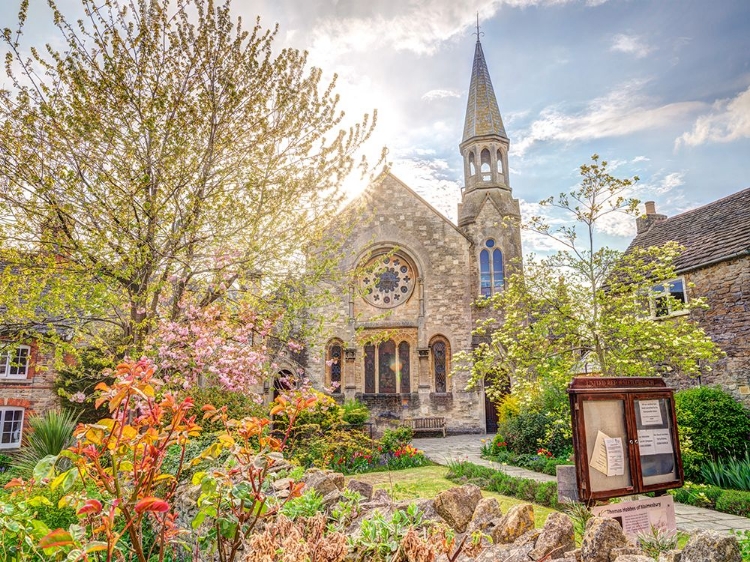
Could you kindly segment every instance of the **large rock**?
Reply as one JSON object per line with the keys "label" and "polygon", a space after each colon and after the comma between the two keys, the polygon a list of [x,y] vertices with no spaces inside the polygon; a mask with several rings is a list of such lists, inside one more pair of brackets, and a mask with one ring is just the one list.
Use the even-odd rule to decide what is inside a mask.
{"label": "large rock", "polygon": [[343,489],[343,475],[339,473],[335,473],[324,471],[308,471],[303,478],[307,489],[314,489],[324,497],[333,491]]}
{"label": "large rock", "polygon": [[533,545],[528,544],[524,546],[506,545],[493,545],[483,550],[476,558],[473,562],[532,562],[528,555]]}
{"label": "large rock", "polygon": [[631,554],[623,554],[614,558],[614,562],[653,562],[653,558],[645,555]]}
{"label": "large rock", "polygon": [[474,485],[466,485],[460,487],[452,488],[437,495],[434,500],[434,506],[437,513],[456,531],[460,533],[464,532],[472,518],[475,509],[481,498],[481,492],[480,488]]}
{"label": "large rock", "polygon": [[658,560],[658,562],[681,562],[682,551],[678,550],[671,550],[669,551],[660,553]]}
{"label": "large rock", "polygon": [[681,562],[742,562],[742,557],[738,541],[735,536],[725,536],[713,531],[701,531],[691,537],[682,552]]}
{"label": "large rock", "polygon": [[503,516],[492,531],[492,539],[495,544],[503,544],[512,543],[522,535],[528,531],[534,528],[534,517],[533,506],[530,504],[519,504],[511,508],[505,516]]}
{"label": "large rock", "polygon": [[633,546],[628,546],[622,547],[615,548],[610,552],[610,556],[611,560],[615,560],[619,556],[627,555],[631,555],[646,556],[646,553],[640,548]]}
{"label": "large rock", "polygon": [[347,485],[347,489],[351,490],[360,494],[364,499],[364,501],[368,501],[372,498],[373,492],[373,486],[369,483],[356,480],[350,480]]}
{"label": "large rock", "polygon": [[503,514],[497,498],[482,498],[478,503],[475,509],[471,520],[466,531],[472,533],[476,531],[485,532],[490,522],[494,519],[501,518]]}
{"label": "large rock", "polygon": [[611,562],[610,557],[611,552],[615,548],[628,546],[628,542],[619,524],[613,519],[597,517],[592,517],[587,522],[583,539],[581,546],[581,554],[583,562]]}
{"label": "large rock", "polygon": [[572,520],[566,514],[556,512],[549,515],[534,548],[530,553],[531,558],[536,561],[551,553],[556,558],[561,558],[565,553],[575,549],[575,534]]}

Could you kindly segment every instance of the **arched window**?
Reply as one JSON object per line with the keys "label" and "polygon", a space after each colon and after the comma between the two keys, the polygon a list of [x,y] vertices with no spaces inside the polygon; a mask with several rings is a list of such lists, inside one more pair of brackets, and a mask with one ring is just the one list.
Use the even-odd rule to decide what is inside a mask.
{"label": "arched window", "polygon": [[341,392],[342,374],[342,364],[343,348],[340,341],[334,341],[329,344],[326,362],[329,376],[328,377],[329,384],[333,387],[332,391],[336,393]]}
{"label": "arched window", "polygon": [[502,289],[504,284],[504,273],[503,258],[501,250],[495,247],[495,240],[490,238],[485,241],[484,247],[480,252],[480,294],[485,297],[488,297]]}
{"label": "arched window", "polygon": [[469,158],[470,176],[474,176],[476,173],[476,169],[475,156],[473,152],[469,152]]}
{"label": "arched window", "polygon": [[378,348],[379,393],[397,393],[397,387],[396,381],[397,377],[396,347],[393,340],[388,340],[387,342],[381,343]]}
{"label": "arched window", "polygon": [[383,342],[364,345],[364,357],[365,393],[394,394],[411,394],[411,348],[415,340],[407,339],[401,336]]}
{"label": "arched window", "polygon": [[447,392],[447,376],[449,367],[448,358],[448,343],[441,335],[433,340],[431,347],[431,367],[434,383],[434,388],[436,393],[443,393]]}
{"label": "arched window", "polygon": [[398,352],[399,356],[398,365],[400,380],[400,393],[411,393],[410,382],[410,347],[408,342],[402,341],[398,347]]}
{"label": "arched window", "polygon": [[483,149],[480,156],[481,162],[482,181],[488,181],[492,178],[490,176],[491,168],[491,158],[490,153],[488,149]]}
{"label": "arched window", "polygon": [[375,345],[369,344],[364,346],[364,356],[365,378],[365,393],[376,393],[375,378],[376,365],[375,354]]}
{"label": "arched window", "polygon": [[504,173],[503,172],[503,158],[501,150],[497,150],[497,172],[500,174]]}

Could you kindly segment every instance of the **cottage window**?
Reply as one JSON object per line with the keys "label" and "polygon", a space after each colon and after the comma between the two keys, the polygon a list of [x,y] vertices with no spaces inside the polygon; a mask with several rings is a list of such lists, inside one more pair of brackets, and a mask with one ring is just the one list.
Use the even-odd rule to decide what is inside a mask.
{"label": "cottage window", "polygon": [[650,303],[651,316],[655,318],[662,318],[686,313],[684,306],[687,302],[684,279],[678,278],[652,287]]}
{"label": "cottage window", "polygon": [[0,354],[0,378],[16,378],[23,379],[27,378],[29,365],[30,347],[25,345],[21,345],[14,348],[3,350]]}
{"label": "cottage window", "polygon": [[23,425],[24,409],[20,408],[0,408],[0,449],[10,449],[19,448],[21,445],[22,429]]}
{"label": "cottage window", "polygon": [[487,239],[480,253],[480,294],[484,297],[488,297],[502,289],[504,284],[504,269],[502,251],[494,246],[496,245],[494,239]]}

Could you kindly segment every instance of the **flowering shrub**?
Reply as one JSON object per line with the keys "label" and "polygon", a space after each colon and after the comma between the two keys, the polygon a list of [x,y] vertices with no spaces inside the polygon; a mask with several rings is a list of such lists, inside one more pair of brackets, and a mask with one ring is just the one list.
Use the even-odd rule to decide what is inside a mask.
{"label": "flowering shrub", "polygon": [[554,456],[552,452],[544,448],[539,448],[537,451],[537,455],[541,456],[542,457],[552,458]]}
{"label": "flowering shrub", "polygon": [[392,458],[388,458],[387,465],[389,469],[402,469],[423,466],[428,462],[423,452],[410,445],[405,445],[394,451]]}

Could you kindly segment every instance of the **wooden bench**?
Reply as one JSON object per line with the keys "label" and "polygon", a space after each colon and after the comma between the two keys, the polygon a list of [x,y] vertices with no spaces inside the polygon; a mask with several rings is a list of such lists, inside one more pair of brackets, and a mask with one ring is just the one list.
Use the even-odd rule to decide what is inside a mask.
{"label": "wooden bench", "polygon": [[430,417],[428,418],[414,418],[405,420],[412,429],[414,433],[427,432],[442,432],[444,438],[446,435],[445,418],[441,417]]}

